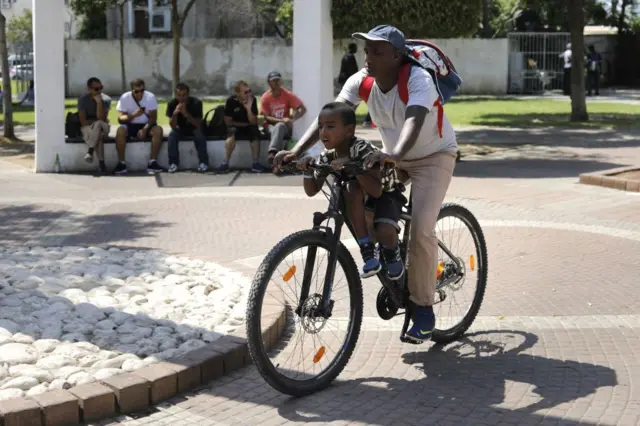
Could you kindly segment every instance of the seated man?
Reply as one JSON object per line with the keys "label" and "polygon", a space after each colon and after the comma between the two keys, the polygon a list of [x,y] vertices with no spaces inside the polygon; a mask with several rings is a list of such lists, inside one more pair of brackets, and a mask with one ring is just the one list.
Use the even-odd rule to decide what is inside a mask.
{"label": "seated man", "polygon": [[114,174],[124,174],[128,172],[125,160],[126,141],[130,138],[140,140],[147,140],[151,135],[151,155],[147,167],[148,173],[157,173],[165,170],[157,163],[157,157],[163,141],[163,132],[161,127],[157,125],[157,114],[158,104],[154,94],[145,90],[145,82],[141,79],[134,79],[130,85],[132,90],[122,95],[117,104],[118,118],[121,125],[117,130],[116,137],[116,146],[119,163],[114,170]]}
{"label": "seated man", "polygon": [[[270,133],[270,143],[268,152],[269,156],[269,165],[271,165],[275,154],[285,148],[285,140],[292,137],[293,122],[302,117],[306,113],[307,109],[301,100],[294,94],[290,91],[282,87],[281,74],[275,70],[269,73],[267,78],[270,89],[265,92],[261,99],[261,110],[265,120],[265,129]],[[290,113],[293,108],[293,114]]]}
{"label": "seated man", "polygon": [[87,86],[88,92],[78,99],[78,113],[81,125],[81,129],[84,142],[88,145],[88,150],[84,158],[86,162],[93,163],[94,152],[97,155],[99,163],[99,169],[100,173],[106,173],[106,165],[104,159],[104,140],[108,137],[110,128],[108,121],[108,115],[112,101],[111,98],[102,92],[103,86],[100,80],[95,77],[90,77],[87,82]]}
{"label": "seated man", "polygon": [[203,103],[198,99],[189,95],[190,89],[188,85],[184,83],[179,83],[176,87],[175,98],[170,101],[167,106],[166,114],[170,119],[170,125],[172,129],[168,138],[169,173],[177,172],[180,161],[179,156],[179,142],[181,138],[188,137],[193,137],[194,143],[198,154],[199,162],[198,171],[205,172],[208,170],[208,163],[207,144],[205,136],[201,129],[201,125],[203,114]]}
{"label": "seated man", "polygon": [[251,90],[245,81],[239,81],[235,87],[235,95],[230,96],[225,102],[224,120],[227,126],[228,132],[227,138],[225,142],[225,160],[218,169],[218,172],[224,173],[229,170],[229,161],[238,139],[251,141],[252,165],[251,171],[259,173],[267,170],[267,168],[259,163],[260,142],[259,138],[257,101],[253,95]]}

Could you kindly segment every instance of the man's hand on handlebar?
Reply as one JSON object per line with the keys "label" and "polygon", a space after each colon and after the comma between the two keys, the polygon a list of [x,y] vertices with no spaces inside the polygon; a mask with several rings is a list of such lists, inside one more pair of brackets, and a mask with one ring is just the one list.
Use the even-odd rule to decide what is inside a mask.
{"label": "man's hand on handlebar", "polygon": [[291,151],[283,150],[276,153],[273,160],[273,167],[275,171],[279,170],[283,164],[289,163],[293,161],[297,158],[295,154]]}
{"label": "man's hand on handlebar", "polygon": [[302,171],[304,172],[308,172],[312,170],[310,166],[314,162],[315,158],[311,156],[306,156],[297,161],[296,166],[297,169]]}
{"label": "man's hand on handlebar", "polygon": [[385,168],[395,168],[397,160],[392,156],[388,154],[379,151],[370,155],[365,159],[364,164],[365,169],[371,169],[375,164],[379,164],[380,170],[382,170]]}

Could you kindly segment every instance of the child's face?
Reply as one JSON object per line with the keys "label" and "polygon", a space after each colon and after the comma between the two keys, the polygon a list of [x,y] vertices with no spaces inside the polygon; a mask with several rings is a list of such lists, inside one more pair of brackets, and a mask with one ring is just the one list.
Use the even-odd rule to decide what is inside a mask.
{"label": "child's face", "polygon": [[326,112],[321,112],[318,118],[319,133],[321,141],[327,149],[334,149],[338,148],[342,145],[349,142],[351,138],[354,134],[355,130],[353,125],[345,125],[342,121],[340,115],[336,113]]}

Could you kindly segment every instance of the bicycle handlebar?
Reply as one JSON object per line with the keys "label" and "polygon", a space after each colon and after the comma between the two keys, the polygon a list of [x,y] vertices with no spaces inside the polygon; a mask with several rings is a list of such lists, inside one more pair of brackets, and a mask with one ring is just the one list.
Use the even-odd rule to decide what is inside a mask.
{"label": "bicycle handlebar", "polygon": [[[314,161],[309,164],[309,168],[316,170],[328,172],[330,174],[335,173],[346,170],[351,170],[357,173],[362,172],[367,170],[364,166],[364,162],[352,161],[348,162],[342,165],[342,166],[339,170],[335,170],[330,164],[319,164]],[[299,171],[296,166],[298,162],[295,160],[288,163],[280,165],[280,169],[288,171]],[[392,168],[393,166],[386,164],[384,168]]]}

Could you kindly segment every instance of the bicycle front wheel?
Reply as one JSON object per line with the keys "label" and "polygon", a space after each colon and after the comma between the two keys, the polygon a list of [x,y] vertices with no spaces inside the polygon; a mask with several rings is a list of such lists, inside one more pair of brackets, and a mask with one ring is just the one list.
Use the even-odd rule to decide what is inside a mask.
{"label": "bicycle front wheel", "polygon": [[[267,255],[256,272],[249,296],[247,310],[247,332],[249,352],[260,374],[275,390],[294,396],[301,396],[311,394],[327,387],[344,369],[353,352],[359,336],[363,312],[363,299],[361,283],[357,267],[350,253],[342,243],[338,243],[336,269],[331,292],[331,312],[329,316],[316,314],[322,305],[324,277],[333,245],[330,237],[320,230],[305,230],[290,235],[277,244]],[[285,315],[284,326],[279,340],[272,348],[263,337],[263,323],[268,323],[263,316],[284,311]]]}

